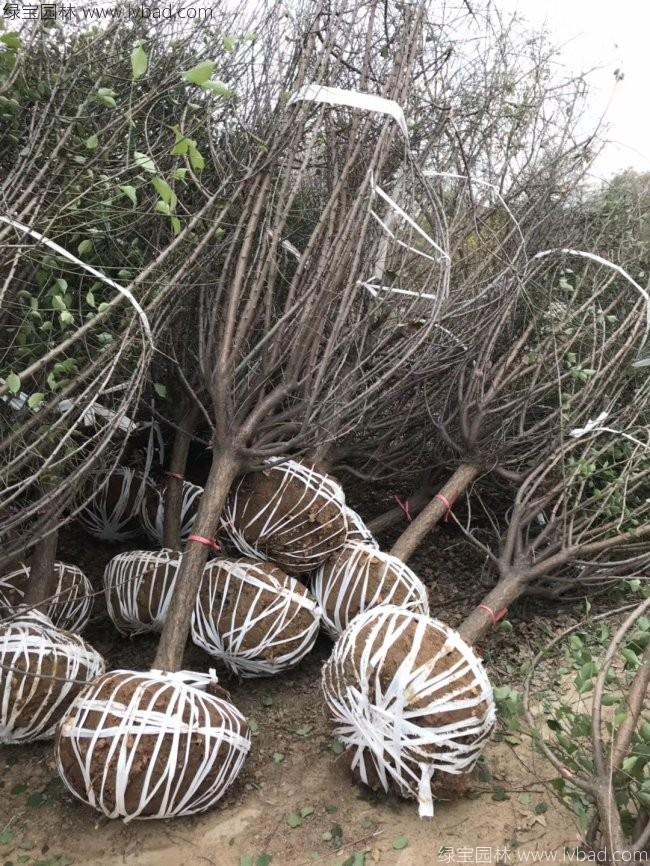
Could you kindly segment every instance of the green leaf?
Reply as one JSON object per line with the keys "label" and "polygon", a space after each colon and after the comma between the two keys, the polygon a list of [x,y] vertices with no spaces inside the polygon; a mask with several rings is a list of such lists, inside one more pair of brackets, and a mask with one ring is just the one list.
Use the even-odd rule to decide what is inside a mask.
{"label": "green leaf", "polygon": [[187,168],[177,168],[174,172],[174,179],[178,181],[184,181],[187,173]]}
{"label": "green leaf", "polygon": [[283,753],[275,752],[273,756],[273,759],[274,763],[278,764],[282,764],[283,763],[285,759],[285,755]]}
{"label": "green leaf", "polygon": [[170,205],[163,201],[158,201],[155,206],[155,210],[160,213],[164,215],[170,215]]}
{"label": "green leaf", "polygon": [[176,216],[171,216],[171,220],[170,220],[174,236],[176,236],[180,233],[181,229],[181,223],[180,219]]}
{"label": "green leaf", "polygon": [[168,394],[167,388],[164,384],[156,382],[154,385],[154,389],[160,398],[166,399]]}
{"label": "green leaf", "polygon": [[230,53],[236,49],[237,45],[237,40],[232,37],[225,37],[223,41],[224,50]]}
{"label": "green leaf", "polygon": [[154,160],[146,154],[138,151],[134,151],[134,163],[140,168],[147,172],[154,174],[158,171],[157,170]]}
{"label": "green leaf", "polygon": [[273,859],[271,855],[267,853],[263,853],[257,858],[256,866],[269,866]]}
{"label": "green leaf", "polygon": [[247,854],[242,856],[240,860],[240,866],[255,866],[255,859],[253,855]]}
{"label": "green leaf", "polygon": [[0,43],[2,43],[8,48],[16,52],[21,46],[21,41],[18,33],[14,32],[9,32],[0,36]]}
{"label": "green leaf", "polygon": [[62,296],[57,294],[52,297],[52,306],[54,310],[61,311],[66,311],[67,307],[64,300]]}
{"label": "green leaf", "polygon": [[303,822],[301,817],[296,813],[291,813],[287,818],[287,823],[290,828],[295,829],[301,826]]}
{"label": "green leaf", "polygon": [[190,163],[193,169],[197,170],[201,170],[205,167],[205,163],[204,159],[202,155],[196,146],[192,141],[190,144],[189,157]]}
{"label": "green leaf", "polygon": [[93,250],[93,242],[89,239],[83,239],[78,246],[78,252],[80,256],[89,255]]}
{"label": "green leaf", "polygon": [[137,195],[136,190],[133,186],[129,185],[122,185],[118,187],[122,193],[130,199],[134,206],[137,205]]}
{"label": "green leaf", "polygon": [[13,394],[18,394],[21,389],[21,381],[19,376],[12,371],[6,378],[5,383],[9,389]]}
{"label": "green leaf", "polygon": [[639,760],[639,756],[633,756],[631,757],[626,757],[623,762],[622,766],[623,772],[631,772],[635,767]]}
{"label": "green leaf", "polygon": [[13,833],[10,827],[6,827],[0,834],[0,845],[8,845],[12,843],[13,837]]}
{"label": "green leaf", "polygon": [[335,739],[333,742],[331,747],[334,754],[338,755],[342,754],[345,750],[345,746],[339,739]]}
{"label": "green leaf", "polygon": [[106,106],[110,108],[116,108],[115,96],[115,92],[109,88],[99,88],[96,96],[97,100]]}
{"label": "green leaf", "polygon": [[190,69],[183,72],[183,77],[186,82],[192,84],[201,85],[208,81],[212,77],[215,67],[215,63],[207,60],[196,65]]}
{"label": "green leaf", "polygon": [[86,302],[90,307],[94,309],[96,307],[96,303],[94,295],[92,291],[89,291],[86,296]]}
{"label": "green leaf", "polygon": [[173,191],[167,182],[161,176],[157,176],[152,178],[151,182],[154,187],[163,201],[170,205],[174,197]]}
{"label": "green leaf", "polygon": [[203,86],[203,88],[210,91],[223,98],[228,99],[234,95],[232,90],[222,83],[216,80],[209,80]]}
{"label": "green leaf", "polygon": [[314,814],[314,808],[310,806],[305,806],[307,807],[303,807],[300,811],[300,815],[303,819],[304,818],[308,817]]}
{"label": "green leaf", "polygon": [[639,791],[637,794],[638,798],[643,804],[646,808],[650,808],[650,793],[643,791]]}
{"label": "green leaf", "polygon": [[61,293],[65,293],[67,291],[68,285],[67,281],[66,280],[62,278],[58,278],[56,281],[56,286],[60,289]]}
{"label": "green leaf", "polygon": [[131,58],[132,74],[133,80],[137,80],[144,76],[148,67],[148,56],[140,44],[133,49],[131,53]]}
{"label": "green leaf", "polygon": [[47,802],[48,798],[46,794],[42,791],[38,791],[33,793],[28,797],[27,802],[28,805],[35,808],[40,808]]}
{"label": "green leaf", "polygon": [[28,404],[29,408],[34,409],[38,408],[45,398],[45,394],[38,392],[31,395],[28,400]]}
{"label": "green leaf", "polygon": [[393,842],[393,849],[397,850],[401,850],[406,848],[409,844],[408,837],[402,835],[395,838]]}
{"label": "green leaf", "polygon": [[97,134],[93,134],[86,139],[84,143],[87,149],[93,150],[98,147],[99,140]]}
{"label": "green leaf", "polygon": [[61,324],[68,325],[74,324],[74,318],[71,312],[66,310],[61,312],[59,316]]}

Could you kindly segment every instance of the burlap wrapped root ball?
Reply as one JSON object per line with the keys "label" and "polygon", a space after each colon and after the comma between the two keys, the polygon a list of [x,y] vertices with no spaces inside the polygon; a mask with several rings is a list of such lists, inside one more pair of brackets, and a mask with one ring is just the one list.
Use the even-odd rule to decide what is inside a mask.
{"label": "burlap wrapped root ball", "polygon": [[365,523],[362,517],[354,510],[346,505],[345,511],[348,524],[348,532],[346,542],[357,542],[379,550],[379,545],[374,536]]}
{"label": "burlap wrapped root ball", "polygon": [[195,814],[207,810],[219,800],[238,775],[250,747],[250,733],[246,720],[231,703],[215,694],[216,677],[188,672],[170,674],[154,671],[144,673],[120,670],[106,673],[79,694],[57,730],[56,749],[57,766],[62,780],[75,796],[110,818],[137,819],[156,819]]}
{"label": "burlap wrapped root ball", "polygon": [[[161,546],[164,540],[164,517],[165,511],[163,491],[152,489],[147,491],[142,501],[140,515],[142,526],[151,539]],[[197,512],[203,488],[197,485],[184,481],[182,490],[181,513],[181,540],[184,544],[190,535]]]}
{"label": "burlap wrapped root ball", "polygon": [[[60,562],[55,562],[56,585],[52,597],[45,602],[43,611],[56,627],[73,632],[81,632],[88,623],[92,611],[94,600],[92,584],[78,567]],[[20,606],[24,597],[30,577],[30,566],[21,563],[0,578],[0,619],[11,616]]]}
{"label": "burlap wrapped root ball", "polygon": [[56,628],[46,616],[37,611],[24,611],[8,622],[0,624],[0,744],[14,744],[49,738],[54,735],[54,729],[73,699],[87,682],[104,672],[106,666],[101,656],[80,637]]}
{"label": "burlap wrapped root ball", "polygon": [[229,496],[222,517],[222,526],[233,544],[244,556],[272,561],[291,574],[307,573],[315,569],[344,544],[348,530],[344,491],[333,479],[318,472],[313,467],[291,460],[277,464],[270,463],[263,471],[242,476]]}
{"label": "burlap wrapped root ball", "polygon": [[276,674],[294,666],[312,649],[319,631],[320,617],[316,603],[304,586],[270,563],[244,559],[232,560],[218,559],[206,565],[193,616],[192,633],[194,642],[243,678]]}
{"label": "burlap wrapped root ball", "polygon": [[320,608],[324,629],[333,637],[338,637],[357,614],[384,604],[395,605],[416,613],[429,614],[427,589],[414,572],[399,559],[389,554],[356,542],[349,542],[334,556],[324,563],[313,578],[312,591]]}
{"label": "burlap wrapped root ball", "polygon": [[164,548],[158,551],[129,551],[118,554],[107,563],[104,574],[104,589],[108,613],[116,628],[122,633],[131,635],[148,632],[161,632],[164,623],[182,556],[178,551]]}
{"label": "burlap wrapped root ball", "polygon": [[99,473],[93,476],[82,491],[81,497],[84,501],[95,490],[102,486],[97,495],[78,512],[78,519],[88,533],[99,540],[116,543],[135,538],[141,534],[140,512],[143,499],[147,492],[155,489],[152,482],[141,472],[125,467],[119,467],[109,473]]}
{"label": "burlap wrapped root ball", "polygon": [[420,816],[433,816],[433,789],[453,790],[454,786],[444,784],[468,774],[473,768],[494,727],[495,713],[492,689],[482,663],[458,633],[439,621],[386,605],[367,612],[357,617],[341,636],[323,670],[322,684],[326,705],[336,725],[335,733],[350,751],[352,769],[362,782],[374,789],[393,790],[402,796],[418,799]]}

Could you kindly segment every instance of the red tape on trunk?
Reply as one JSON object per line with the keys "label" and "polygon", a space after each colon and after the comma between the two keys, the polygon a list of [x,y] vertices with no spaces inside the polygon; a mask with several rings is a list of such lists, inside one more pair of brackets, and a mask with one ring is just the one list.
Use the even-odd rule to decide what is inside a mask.
{"label": "red tape on trunk", "polygon": [[493,625],[495,626],[507,615],[508,609],[504,608],[499,611],[495,613],[492,608],[484,604],[480,604],[479,608],[484,610],[488,612],[491,616]]}
{"label": "red tape on trunk", "polygon": [[399,507],[403,512],[408,522],[412,522],[412,517],[410,513],[410,506],[407,500],[403,501],[395,494],[394,498],[397,503]]}
{"label": "red tape on trunk", "polygon": [[174,478],[180,481],[184,481],[185,479],[184,475],[170,471],[164,470],[164,474],[169,477]]}
{"label": "red tape on trunk", "polygon": [[452,511],[452,504],[448,498],[442,493],[437,493],[434,498],[440,501],[445,505],[446,509],[444,520],[447,522]]}
{"label": "red tape on trunk", "polygon": [[211,548],[214,552],[218,552],[221,550],[221,546],[215,540],[204,537],[199,535],[191,534],[187,539],[191,541],[195,541],[204,545]]}

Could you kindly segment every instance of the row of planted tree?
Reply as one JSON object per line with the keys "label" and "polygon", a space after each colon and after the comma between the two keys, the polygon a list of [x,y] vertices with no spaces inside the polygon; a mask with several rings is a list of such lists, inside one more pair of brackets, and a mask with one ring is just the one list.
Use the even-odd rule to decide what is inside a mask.
{"label": "row of planted tree", "polygon": [[[321,625],[337,642],[323,672],[323,698],[362,782],[418,798],[422,814],[432,814],[432,785],[471,771],[494,724],[493,690],[473,649],[524,593],[574,597],[643,577],[650,561],[647,339],[650,303],[642,282],[646,252],[634,212],[579,190],[598,139],[578,134],[584,82],[558,79],[546,43],[492,18],[489,8],[450,20],[428,6],[370,2],[354,6],[310,1],[295,10],[250,4],[201,30],[139,21],[83,31],[32,25],[5,35],[0,59],[2,328],[8,347],[0,359],[3,472],[0,600],[7,620],[0,632],[0,736],[8,743],[55,735],[60,773],[74,794],[113,817],[172,816],[202,811],[217,801],[238,773],[251,743],[246,722],[211,674],[181,670],[188,637],[241,677],[280,674],[310,652]],[[57,528],[75,518],[99,539],[125,541],[142,526],[158,549],[117,553],[105,569],[104,588],[109,617],[121,633],[162,632],[152,671],[104,671],[104,661],[76,632],[87,622],[93,590],[80,570],[57,562]],[[435,600],[406,563],[445,515],[490,566],[490,586],[456,631],[436,620]],[[337,478],[349,488],[360,479],[411,492],[398,507],[367,522],[349,508]],[[602,762],[590,783],[608,850],[627,845]],[[404,516],[410,521],[389,552],[380,552],[375,536]],[[184,479],[193,446],[210,461],[199,487]],[[153,484],[157,432],[166,444],[164,487]],[[502,52],[503,41],[527,51]]]}

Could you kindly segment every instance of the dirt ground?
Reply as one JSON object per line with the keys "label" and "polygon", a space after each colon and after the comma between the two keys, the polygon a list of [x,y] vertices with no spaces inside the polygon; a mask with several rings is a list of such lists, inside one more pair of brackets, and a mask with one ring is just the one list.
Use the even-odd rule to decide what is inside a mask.
{"label": "dirt ground", "polygon": [[[551,794],[548,784],[553,774],[525,740],[517,744],[501,732],[489,747],[479,769],[475,788],[468,798],[454,802],[438,802],[433,820],[419,820],[415,803],[372,794],[353,781],[344,755],[338,754],[323,708],[319,686],[320,667],[331,646],[323,637],[308,660],[294,671],[275,678],[238,682],[225,676],[221,681],[231,692],[233,701],[252,722],[253,746],[243,772],[219,808],[199,817],[162,822],[111,822],[73,798],[58,779],[50,743],[0,748],[0,866],[64,866],[68,864],[148,866],[300,866],[314,863],[351,866],[378,863],[388,866],[422,866],[439,862],[519,862],[543,851],[542,857],[562,861],[565,847],[573,849],[578,841],[574,819]],[[474,599],[481,596],[482,565],[464,550],[460,556],[453,533],[444,527],[412,564],[429,587],[432,613],[454,625]],[[522,609],[514,633],[504,629],[483,648],[494,684],[517,684],[520,666],[533,647],[535,629],[530,620],[533,611]],[[118,637],[103,615],[99,599],[96,619],[86,633],[114,668],[147,669],[153,657],[156,639],[145,635],[129,641]],[[105,562],[120,549],[95,543],[75,529],[63,532],[60,557],[80,564],[99,589]],[[184,666],[200,670],[214,665],[207,655],[190,647]]]}

